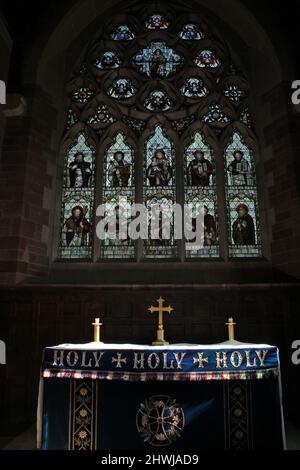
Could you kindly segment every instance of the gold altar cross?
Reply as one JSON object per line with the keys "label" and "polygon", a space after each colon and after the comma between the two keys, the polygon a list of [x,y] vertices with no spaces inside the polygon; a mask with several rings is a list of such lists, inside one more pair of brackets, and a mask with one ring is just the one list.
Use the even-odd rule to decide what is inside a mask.
{"label": "gold altar cross", "polygon": [[100,318],[95,318],[94,324],[93,322],[92,325],[94,328],[94,342],[100,343],[103,344],[101,341],[101,337],[100,332],[101,326],[104,325],[100,322]]}
{"label": "gold altar cross", "polygon": [[236,324],[231,316],[228,320],[229,321],[225,324],[228,326],[228,339],[231,340],[235,340],[235,333],[234,328]]}
{"label": "gold altar cross", "polygon": [[165,301],[160,295],[160,297],[157,301],[158,303],[158,307],[156,307],[152,306],[147,309],[152,313],[158,313],[158,322],[157,337],[156,341],[152,342],[152,345],[168,345],[169,343],[165,341],[164,336],[163,319],[163,315],[164,313],[168,313],[170,314],[174,309],[170,306],[166,307],[162,307]]}

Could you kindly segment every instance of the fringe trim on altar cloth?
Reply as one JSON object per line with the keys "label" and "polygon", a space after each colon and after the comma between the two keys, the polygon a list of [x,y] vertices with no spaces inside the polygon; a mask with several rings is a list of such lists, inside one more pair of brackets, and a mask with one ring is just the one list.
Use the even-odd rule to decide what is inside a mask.
{"label": "fringe trim on altar cloth", "polygon": [[231,371],[197,372],[181,373],[159,372],[160,373],[142,372],[138,373],[134,372],[109,371],[105,372],[91,371],[84,371],[68,370],[60,371],[48,369],[42,371],[41,376],[44,378],[51,378],[74,379],[80,380],[84,379],[105,380],[117,380],[137,382],[154,381],[199,381],[222,380],[248,380],[267,379],[271,377],[278,377],[279,373],[279,367],[269,369],[246,371]]}

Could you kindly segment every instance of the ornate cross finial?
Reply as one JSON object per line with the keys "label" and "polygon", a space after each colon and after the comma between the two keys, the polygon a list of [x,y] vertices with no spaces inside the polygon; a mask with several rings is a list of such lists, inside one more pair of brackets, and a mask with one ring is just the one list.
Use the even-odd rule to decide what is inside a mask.
{"label": "ornate cross finial", "polygon": [[93,322],[92,325],[94,328],[94,342],[95,342],[99,343],[104,344],[101,342],[100,329],[103,324],[100,322],[100,318],[95,318],[94,324]]}
{"label": "ornate cross finial", "polygon": [[166,307],[162,307],[165,301],[160,295],[160,297],[157,301],[158,303],[158,307],[151,306],[151,307],[147,309],[152,313],[158,313],[158,322],[157,337],[156,341],[152,342],[152,345],[165,345],[170,344],[164,340],[163,316],[164,313],[168,313],[170,314],[174,309],[170,306]]}
{"label": "ornate cross finial", "polygon": [[228,339],[231,340],[235,340],[235,333],[234,328],[236,324],[231,316],[228,320],[229,321],[225,324],[228,326]]}

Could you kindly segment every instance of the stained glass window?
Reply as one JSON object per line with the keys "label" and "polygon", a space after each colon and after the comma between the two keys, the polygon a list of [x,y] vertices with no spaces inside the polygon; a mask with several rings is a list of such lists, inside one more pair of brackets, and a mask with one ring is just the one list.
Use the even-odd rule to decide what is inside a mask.
{"label": "stained glass window", "polygon": [[98,57],[94,63],[94,66],[99,69],[112,69],[119,68],[121,64],[121,60],[119,56],[113,51],[107,51],[103,53],[102,53],[99,58]]}
{"label": "stained glass window", "polygon": [[127,99],[133,97],[136,93],[136,89],[133,85],[130,80],[123,78],[116,80],[108,91],[108,93],[112,98],[119,99]]}
{"label": "stained glass window", "polygon": [[168,96],[166,92],[159,90],[155,90],[150,93],[149,97],[146,98],[144,105],[146,109],[153,112],[162,111],[169,111],[172,107],[172,101]]}
{"label": "stained glass window", "polygon": [[207,144],[203,136],[199,132],[195,132],[192,137],[190,143],[185,150],[185,201],[191,208],[192,216],[192,227],[195,232],[196,226],[196,217],[203,209],[203,219],[204,227],[201,227],[203,231],[201,239],[201,244],[197,245],[196,240],[191,240],[195,243],[186,243],[186,258],[210,258],[219,256],[218,225],[217,196],[216,192],[215,163],[213,152],[211,148]]}
{"label": "stained glass window", "polygon": [[169,27],[169,23],[165,17],[163,15],[159,14],[153,14],[146,20],[145,24],[147,29],[152,30],[164,30],[168,28]]}
{"label": "stained glass window", "polygon": [[160,42],[153,42],[147,47],[139,51],[133,58],[133,63],[140,72],[152,78],[165,78],[174,73],[183,62],[183,58],[171,48],[169,48],[165,42]]}
{"label": "stained glass window", "polygon": [[179,34],[179,37],[184,40],[199,40],[204,38],[204,34],[203,33],[200,29],[199,25],[191,23],[187,24],[185,24]]}
{"label": "stained glass window", "polygon": [[135,35],[128,25],[119,25],[112,34],[111,37],[113,40],[118,41],[130,41],[134,39],[135,37]]}
{"label": "stained glass window", "polygon": [[[115,136],[112,144],[107,149],[105,153],[104,166],[103,191],[103,203],[106,207],[106,214],[115,217],[115,225],[116,231],[110,232],[110,227],[107,227],[106,237],[102,244],[102,256],[106,258],[130,258],[134,257],[135,251],[135,243],[127,236],[120,236],[121,224],[129,224],[130,220],[130,209],[129,205],[135,202],[135,182],[134,153],[132,148],[127,144],[125,135],[119,131]],[[123,226],[122,229],[127,232],[127,226]]]}
{"label": "stained glass window", "polygon": [[80,133],[68,150],[66,154],[66,159],[64,169],[63,202],[62,207],[62,222],[59,249],[60,257],[68,259],[89,259],[92,254],[92,231],[93,217],[94,195],[94,170],[95,152],[94,147],[90,145],[86,134]]}
{"label": "stained glass window", "polygon": [[203,50],[195,57],[194,61],[197,66],[201,68],[209,68],[214,69],[220,66],[221,65],[221,61],[220,60],[215,54],[212,50]]}
{"label": "stained glass window", "polygon": [[184,96],[188,98],[201,98],[205,97],[209,95],[209,91],[205,85],[204,85],[203,81],[197,78],[189,78],[185,80],[184,84],[181,89],[181,94]]}
{"label": "stained glass window", "polygon": [[228,217],[229,241],[229,254],[233,257],[256,257],[261,255],[259,227],[258,220],[258,209],[256,185],[255,164],[253,154],[253,150],[247,145],[242,137],[238,132],[234,132],[231,140],[225,151],[225,160],[226,194]]}
{"label": "stained glass window", "polygon": [[[178,259],[182,261],[262,257],[255,163],[259,146],[253,131],[254,124],[249,111],[252,97],[250,84],[241,70],[240,64],[231,57],[230,49],[213,24],[206,25],[195,11],[191,15],[177,7],[168,8],[161,5],[159,12],[151,10],[149,5],[136,2],[127,13],[122,9],[99,27],[100,33],[85,51],[80,51],[78,62],[70,74],[67,90],[69,99],[65,122],[64,147],[64,177],[58,255],[62,260],[107,260]],[[179,201],[190,205],[192,212],[190,228],[196,228],[198,211],[203,210],[202,238],[195,243],[183,239],[177,242],[173,205]],[[129,204],[135,201],[146,207],[150,240],[136,241],[120,236],[132,221],[132,215],[124,197]],[[97,240],[97,221],[92,220],[95,209],[102,203],[107,203],[107,212],[112,211],[116,221],[116,237],[111,232],[111,227],[107,227],[104,240]],[[156,222],[156,232],[153,238],[152,229]]]}

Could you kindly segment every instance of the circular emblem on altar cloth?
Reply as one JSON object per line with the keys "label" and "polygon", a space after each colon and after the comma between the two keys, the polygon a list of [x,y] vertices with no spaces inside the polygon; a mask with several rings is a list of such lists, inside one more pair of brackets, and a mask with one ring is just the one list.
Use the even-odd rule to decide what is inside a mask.
{"label": "circular emblem on altar cloth", "polygon": [[184,427],[185,422],[183,409],[176,403],[176,400],[168,396],[158,395],[147,399],[141,404],[136,416],[136,421],[137,429],[144,441],[146,443],[153,446],[167,446],[173,443],[180,437]]}

